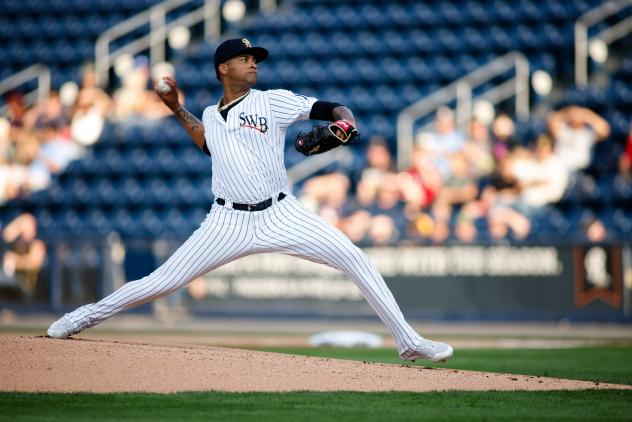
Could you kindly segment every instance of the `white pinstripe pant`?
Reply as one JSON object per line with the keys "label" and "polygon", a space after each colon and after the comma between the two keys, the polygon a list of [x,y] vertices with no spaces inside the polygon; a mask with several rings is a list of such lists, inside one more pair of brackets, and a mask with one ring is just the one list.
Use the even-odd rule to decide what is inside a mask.
{"label": "white pinstripe pant", "polygon": [[146,277],[128,283],[97,303],[84,305],[68,315],[71,320],[80,330],[94,326],[119,312],[149,302],[174,291],[200,276],[238,258],[255,253],[280,252],[330,266],[343,272],[355,282],[368,302],[393,335],[400,354],[417,344],[420,337],[405,320],[392,294],[381,276],[362,251],[351,242],[344,234],[299,203],[294,196],[289,195],[284,199],[263,211],[253,212],[240,211],[214,204],[205,221],[166,262]]}

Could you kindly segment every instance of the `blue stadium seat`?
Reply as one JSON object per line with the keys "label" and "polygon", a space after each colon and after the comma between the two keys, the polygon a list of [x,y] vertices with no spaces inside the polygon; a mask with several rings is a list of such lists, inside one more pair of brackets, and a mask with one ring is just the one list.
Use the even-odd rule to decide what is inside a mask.
{"label": "blue stadium seat", "polygon": [[355,66],[355,70],[353,73],[357,77],[366,85],[370,83],[378,83],[384,81],[384,75],[383,70],[377,66],[376,62],[368,59],[361,58],[356,61]]}
{"label": "blue stadium seat", "polygon": [[96,234],[105,235],[111,232],[114,228],[114,223],[102,210],[98,209],[94,209],[88,212],[88,217],[86,223],[86,228],[88,231]]}
{"label": "blue stadium seat", "polygon": [[175,197],[174,192],[170,186],[161,178],[154,178],[145,186],[148,191],[148,195],[150,203],[155,205],[162,206],[166,206],[173,203]]}
{"label": "blue stadium seat", "polygon": [[424,3],[419,2],[415,2],[412,8],[411,12],[416,18],[420,25],[421,26],[432,25],[436,25],[440,24],[439,18],[438,14],[435,13],[431,7]]}
{"label": "blue stadium seat", "polygon": [[410,52],[410,48],[409,41],[401,32],[397,31],[387,31],[382,34],[382,41],[389,50],[391,55],[402,55]]}
{"label": "blue stadium seat", "polygon": [[409,41],[412,43],[411,48],[414,48],[415,51],[420,54],[427,54],[433,52],[437,47],[434,41],[431,37],[429,31],[425,30],[424,31],[415,29],[409,33]]}
{"label": "blue stadium seat", "polygon": [[411,14],[410,5],[393,3],[386,5],[385,11],[386,15],[389,21],[392,22],[394,27],[399,28],[407,28],[416,25],[415,15]]}
{"label": "blue stadium seat", "polygon": [[125,205],[141,206],[150,198],[149,194],[144,187],[139,183],[137,179],[133,178],[127,178],[118,184],[118,189],[120,189],[122,193],[122,200]]}

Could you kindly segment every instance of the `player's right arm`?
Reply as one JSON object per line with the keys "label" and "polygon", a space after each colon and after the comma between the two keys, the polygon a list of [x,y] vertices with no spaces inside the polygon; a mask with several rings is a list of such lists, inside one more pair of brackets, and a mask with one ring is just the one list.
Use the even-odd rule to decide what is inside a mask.
{"label": "player's right arm", "polygon": [[167,107],[170,109],[194,142],[202,151],[206,152],[205,143],[204,127],[200,120],[198,119],[181,104],[180,104],[176,82],[173,78],[168,77],[164,77],[165,82],[172,88],[168,93],[161,93],[156,86],[155,91]]}

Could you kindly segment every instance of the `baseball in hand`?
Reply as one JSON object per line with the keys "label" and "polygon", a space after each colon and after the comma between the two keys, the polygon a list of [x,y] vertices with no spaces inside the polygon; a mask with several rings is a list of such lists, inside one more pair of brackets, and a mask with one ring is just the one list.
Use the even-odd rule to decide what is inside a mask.
{"label": "baseball in hand", "polygon": [[158,84],[157,88],[160,93],[165,94],[169,93],[171,90],[170,84],[169,86],[164,79],[161,79]]}

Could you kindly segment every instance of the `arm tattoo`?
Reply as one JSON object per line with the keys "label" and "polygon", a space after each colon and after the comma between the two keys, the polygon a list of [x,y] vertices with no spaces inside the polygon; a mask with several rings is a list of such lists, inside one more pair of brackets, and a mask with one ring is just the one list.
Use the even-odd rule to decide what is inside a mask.
{"label": "arm tattoo", "polygon": [[201,122],[191,113],[182,106],[176,110],[175,115],[179,121],[189,129],[189,130],[194,131],[201,127]]}

